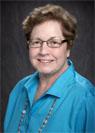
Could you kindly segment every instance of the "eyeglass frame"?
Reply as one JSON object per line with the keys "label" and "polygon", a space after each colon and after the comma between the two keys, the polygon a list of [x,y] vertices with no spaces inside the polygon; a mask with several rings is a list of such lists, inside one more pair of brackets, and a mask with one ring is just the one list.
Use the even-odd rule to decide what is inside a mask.
{"label": "eyeglass frame", "polygon": [[60,40],[62,41],[60,42],[56,42],[60,45],[59,46],[53,47],[49,45],[49,41],[52,41],[54,39],[59,39],[54,37],[51,37],[51,38],[45,41],[44,41],[39,38],[38,39],[37,41],[40,41],[40,46],[32,47],[30,46],[34,46],[29,44],[33,41],[32,40],[28,41],[29,47],[30,48],[38,48],[42,47],[44,42],[46,42],[47,46],[51,48],[57,48],[61,47],[63,43],[68,42],[68,40],[66,39],[60,39]]}

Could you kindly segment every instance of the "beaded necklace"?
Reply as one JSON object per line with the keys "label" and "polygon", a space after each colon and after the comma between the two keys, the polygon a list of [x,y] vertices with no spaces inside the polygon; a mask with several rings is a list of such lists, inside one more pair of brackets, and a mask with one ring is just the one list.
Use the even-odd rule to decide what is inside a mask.
{"label": "beaded necklace", "polygon": [[52,112],[53,110],[57,99],[55,98],[48,112],[48,113],[44,119],[42,123],[42,124],[38,130],[38,133],[41,133],[43,129],[46,125],[49,119],[52,114]]}
{"label": "beaded necklace", "polygon": [[21,125],[25,116],[28,104],[28,100],[26,100],[24,107],[23,111],[22,109],[20,120],[18,126],[18,133],[20,133],[20,131]]}
{"label": "beaded necklace", "polygon": [[[49,119],[52,114],[52,112],[54,109],[55,104],[57,99],[55,98],[48,112],[41,125],[39,129],[38,128],[38,133],[41,133],[43,129],[46,125],[47,124]],[[21,125],[24,119],[28,105],[28,99],[25,103],[24,108],[21,113],[20,122],[19,120],[18,129],[18,133],[20,133],[20,131]]]}

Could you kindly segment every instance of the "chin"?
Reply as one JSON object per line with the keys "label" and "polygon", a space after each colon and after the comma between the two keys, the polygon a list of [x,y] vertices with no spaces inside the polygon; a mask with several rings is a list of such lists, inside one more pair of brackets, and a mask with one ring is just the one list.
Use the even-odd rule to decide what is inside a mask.
{"label": "chin", "polygon": [[54,72],[50,71],[46,71],[38,70],[39,73],[46,75],[52,74]]}
{"label": "chin", "polygon": [[59,70],[49,70],[43,69],[45,70],[39,69],[37,69],[39,73],[43,74],[44,75],[52,75],[59,72],[57,71]]}

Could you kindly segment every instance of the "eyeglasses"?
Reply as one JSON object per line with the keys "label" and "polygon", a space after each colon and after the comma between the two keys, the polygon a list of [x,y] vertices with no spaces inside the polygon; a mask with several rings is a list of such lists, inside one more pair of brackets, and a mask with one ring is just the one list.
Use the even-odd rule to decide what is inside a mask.
{"label": "eyeglasses", "polygon": [[45,41],[44,41],[40,39],[30,40],[29,43],[29,48],[38,48],[42,47],[43,43],[46,42],[48,47],[53,48],[57,48],[61,47],[63,43],[67,42],[69,40],[64,39],[62,40],[58,38],[50,38],[49,40]]}

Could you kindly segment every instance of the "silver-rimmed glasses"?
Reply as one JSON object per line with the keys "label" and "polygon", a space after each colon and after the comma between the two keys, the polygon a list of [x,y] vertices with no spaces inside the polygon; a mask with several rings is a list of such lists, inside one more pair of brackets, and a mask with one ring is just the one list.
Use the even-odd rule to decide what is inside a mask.
{"label": "silver-rimmed glasses", "polygon": [[29,48],[38,48],[42,47],[43,43],[46,42],[48,47],[53,48],[58,48],[62,46],[62,44],[63,44],[69,40],[63,39],[53,37],[51,38],[46,41],[44,41],[38,38],[39,39],[34,39],[29,41]]}

